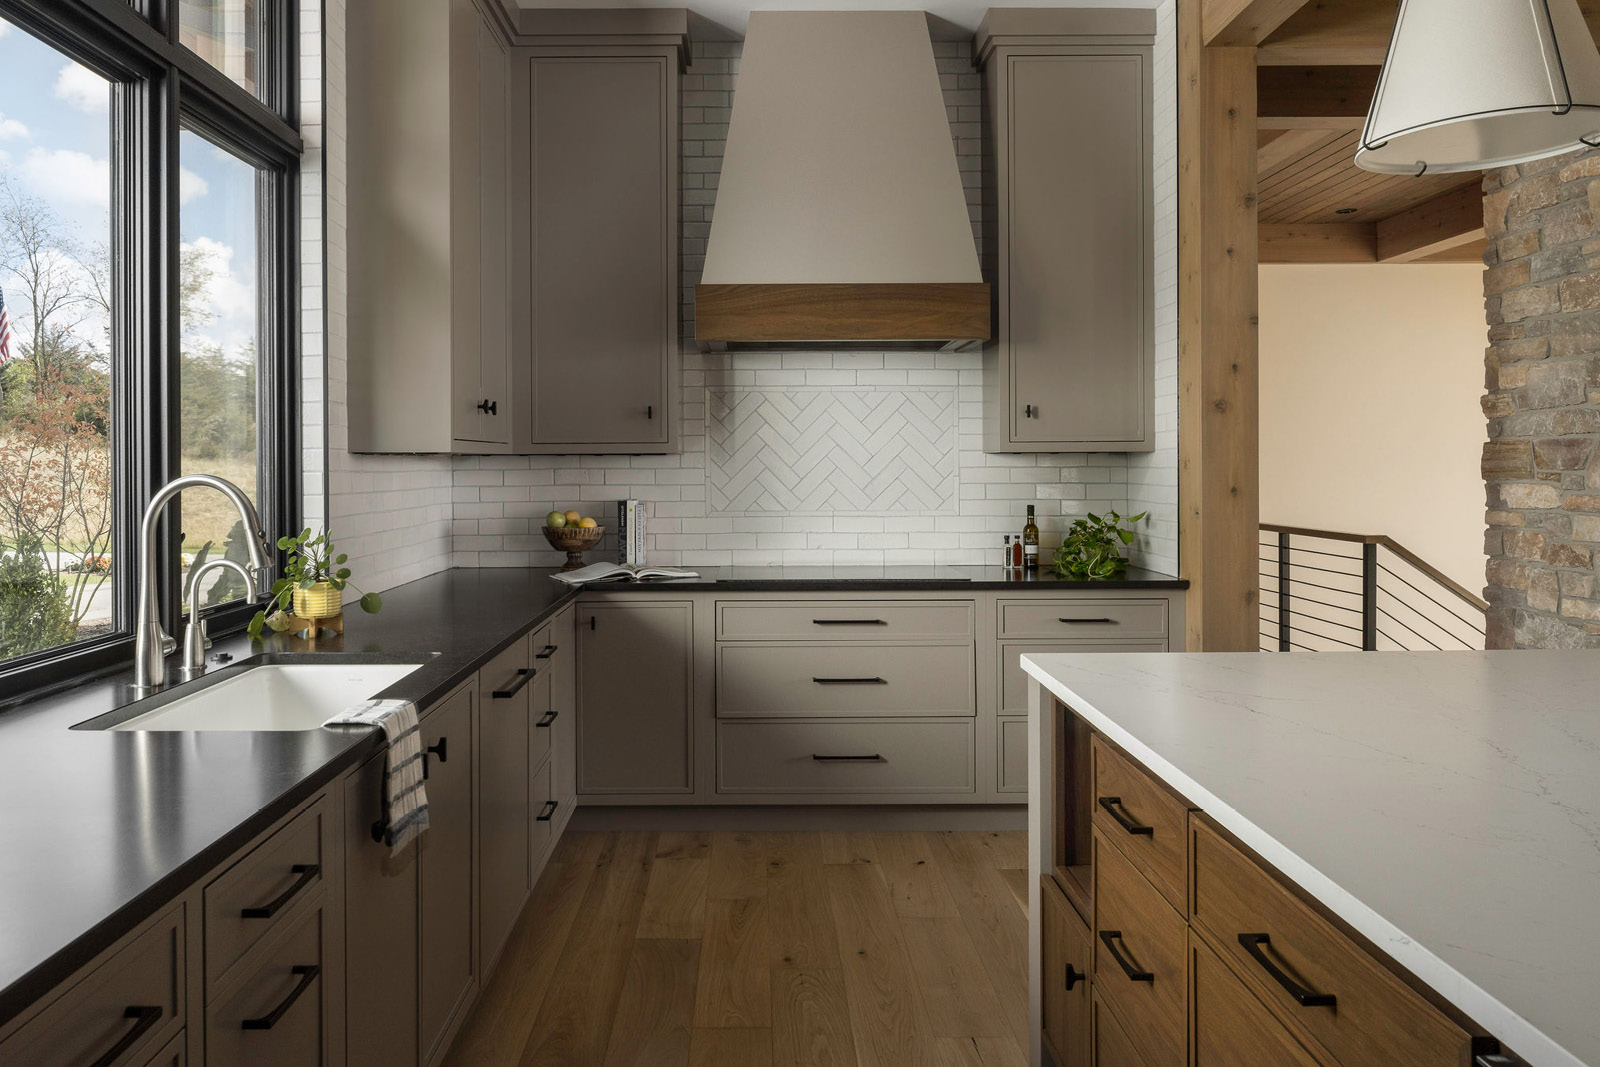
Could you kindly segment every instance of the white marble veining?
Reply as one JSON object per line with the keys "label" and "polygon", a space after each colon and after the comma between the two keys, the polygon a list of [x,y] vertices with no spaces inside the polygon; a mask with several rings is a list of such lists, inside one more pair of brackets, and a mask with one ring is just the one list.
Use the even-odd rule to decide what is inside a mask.
{"label": "white marble veining", "polygon": [[1520,651],[1446,653],[1029,655],[1021,661],[1028,674],[1535,1067],[1600,1067],[1600,653]]}

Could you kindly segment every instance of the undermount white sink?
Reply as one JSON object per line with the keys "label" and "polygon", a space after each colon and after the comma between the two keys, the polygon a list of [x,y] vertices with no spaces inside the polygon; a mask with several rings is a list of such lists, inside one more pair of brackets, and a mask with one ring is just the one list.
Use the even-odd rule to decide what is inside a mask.
{"label": "undermount white sink", "polygon": [[379,693],[419,667],[418,663],[388,664],[334,663],[326,664],[268,664],[254,667],[110,728],[125,731],[301,731],[319,728],[332,716]]}

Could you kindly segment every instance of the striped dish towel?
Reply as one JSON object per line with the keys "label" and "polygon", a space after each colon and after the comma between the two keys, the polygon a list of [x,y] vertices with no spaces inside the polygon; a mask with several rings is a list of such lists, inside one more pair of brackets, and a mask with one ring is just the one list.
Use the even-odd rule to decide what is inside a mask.
{"label": "striped dish towel", "polygon": [[350,707],[323,725],[374,725],[383,727],[388,740],[382,799],[385,815],[384,840],[395,855],[429,826],[429,808],[422,775],[422,746],[416,704],[405,700],[370,700]]}

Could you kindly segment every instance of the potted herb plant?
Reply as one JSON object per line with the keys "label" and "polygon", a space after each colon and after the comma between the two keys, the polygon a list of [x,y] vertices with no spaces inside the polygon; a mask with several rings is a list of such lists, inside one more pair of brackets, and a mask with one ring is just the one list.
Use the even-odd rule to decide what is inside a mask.
{"label": "potted herb plant", "polygon": [[1133,542],[1136,536],[1132,529],[1123,528],[1123,522],[1131,526],[1144,519],[1147,513],[1124,518],[1112,509],[1103,516],[1090,514],[1073,522],[1060,548],[1056,549],[1053,556],[1053,568],[1059,577],[1081,579],[1110,579],[1124,573],[1129,563],[1119,549]]}
{"label": "potted herb plant", "polygon": [[[303,619],[329,618],[340,613],[344,590],[348,587],[359,588],[350,583],[351,569],[345,566],[349,556],[336,552],[330,531],[325,530],[313,536],[309,526],[298,535],[280,537],[276,545],[288,553],[283,577],[273,583],[268,609],[256,612],[248,627],[251,637],[259,637],[264,627],[281,632],[289,627],[288,613]],[[359,602],[363,611],[374,615],[382,609],[382,597],[375,592],[363,592]]]}

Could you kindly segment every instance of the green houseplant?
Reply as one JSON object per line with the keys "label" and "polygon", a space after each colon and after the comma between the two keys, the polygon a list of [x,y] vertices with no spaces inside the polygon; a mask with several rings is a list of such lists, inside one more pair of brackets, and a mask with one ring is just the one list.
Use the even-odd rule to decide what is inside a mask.
{"label": "green houseplant", "polygon": [[[289,627],[287,613],[292,609],[297,616],[321,618],[337,613],[346,586],[357,588],[350,582],[351,570],[345,566],[349,556],[336,552],[330,531],[325,530],[313,536],[309,526],[298,535],[280,537],[276,545],[288,553],[283,577],[273,583],[269,608],[257,612],[247,627],[252,638],[260,636],[264,627],[281,632]],[[359,604],[366,613],[375,614],[382,609],[382,597],[376,593],[363,591]]]}
{"label": "green houseplant", "polygon": [[1058,576],[1081,579],[1111,579],[1125,572],[1129,561],[1121,553],[1120,548],[1132,543],[1135,537],[1134,531],[1123,527],[1123,522],[1131,526],[1143,520],[1147,512],[1125,518],[1112,509],[1103,516],[1090,514],[1073,522],[1061,546],[1053,553],[1053,567]]}

